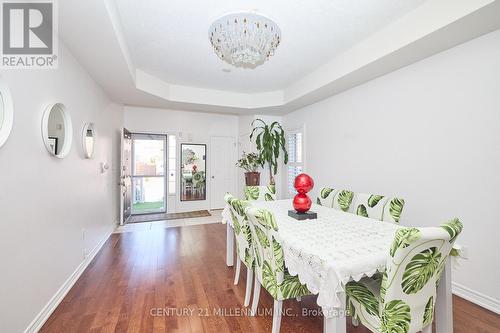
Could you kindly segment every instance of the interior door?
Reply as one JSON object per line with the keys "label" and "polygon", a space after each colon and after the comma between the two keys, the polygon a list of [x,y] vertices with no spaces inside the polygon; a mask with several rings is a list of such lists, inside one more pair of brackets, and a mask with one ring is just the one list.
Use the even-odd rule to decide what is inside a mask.
{"label": "interior door", "polygon": [[131,182],[131,148],[132,140],[131,133],[127,129],[123,128],[121,138],[121,157],[120,180],[120,224],[125,224],[131,215],[132,211],[132,197],[131,193],[132,189]]}
{"label": "interior door", "polygon": [[222,209],[225,205],[224,196],[226,192],[232,192],[234,195],[236,169],[235,164],[235,157],[236,145],[234,137],[212,137],[211,140],[210,150],[211,170],[211,177],[210,181],[211,189],[211,209]]}

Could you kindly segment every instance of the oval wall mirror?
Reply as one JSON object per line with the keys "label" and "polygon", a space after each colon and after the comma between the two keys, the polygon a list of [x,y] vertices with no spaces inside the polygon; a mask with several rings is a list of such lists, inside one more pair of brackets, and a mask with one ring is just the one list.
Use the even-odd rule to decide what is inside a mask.
{"label": "oval wall mirror", "polygon": [[95,124],[93,123],[86,123],[83,128],[83,136],[82,140],[83,144],[83,149],[85,157],[85,158],[90,159],[93,157],[95,146],[97,133],[96,132]]}
{"label": "oval wall mirror", "polygon": [[43,114],[42,125],[42,134],[44,143],[50,154],[58,158],[63,158],[67,156],[71,149],[72,139],[72,124],[71,119],[64,105],[60,103],[56,103],[48,106]]}
{"label": "oval wall mirror", "polygon": [[13,121],[13,104],[11,95],[7,85],[4,82],[0,80],[0,148],[4,144],[9,136],[12,129]]}

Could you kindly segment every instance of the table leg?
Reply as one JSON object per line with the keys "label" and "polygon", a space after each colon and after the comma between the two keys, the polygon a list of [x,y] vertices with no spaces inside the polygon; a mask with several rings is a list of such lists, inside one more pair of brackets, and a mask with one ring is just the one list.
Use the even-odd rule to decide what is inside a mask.
{"label": "table leg", "polygon": [[333,316],[328,316],[330,317],[325,316],[324,318],[323,333],[346,333],[346,323],[345,306],[345,302],[346,298],[345,293],[340,293],[342,294],[338,294],[339,299],[341,300],[342,304],[341,308],[335,309],[336,310]]}
{"label": "table leg", "polygon": [[226,233],[226,238],[227,236],[226,243],[226,262],[227,266],[233,266],[234,264],[234,234],[233,229],[230,225],[229,223],[226,223],[227,228]]}
{"label": "table leg", "polygon": [[451,256],[448,256],[440,281],[439,285],[437,289],[436,310],[435,314],[436,316],[436,333],[453,333],[453,307],[452,300],[451,277]]}

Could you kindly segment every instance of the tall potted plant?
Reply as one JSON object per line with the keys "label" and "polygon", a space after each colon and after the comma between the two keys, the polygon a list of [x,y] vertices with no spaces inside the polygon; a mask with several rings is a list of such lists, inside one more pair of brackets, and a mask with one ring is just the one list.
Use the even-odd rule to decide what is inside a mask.
{"label": "tall potted plant", "polygon": [[268,164],[270,177],[270,184],[275,185],[274,175],[276,175],[278,167],[278,160],[280,156],[280,152],[283,152],[283,160],[286,165],[288,162],[288,153],[285,144],[285,133],[281,125],[276,121],[268,125],[261,119],[255,119],[252,123],[253,128],[250,137],[251,141],[255,135],[255,142],[261,161]]}
{"label": "tall potted plant", "polygon": [[260,185],[260,173],[256,170],[264,164],[257,153],[245,153],[244,151],[242,157],[237,161],[236,166],[237,166],[245,170],[245,181],[247,186],[256,186]]}

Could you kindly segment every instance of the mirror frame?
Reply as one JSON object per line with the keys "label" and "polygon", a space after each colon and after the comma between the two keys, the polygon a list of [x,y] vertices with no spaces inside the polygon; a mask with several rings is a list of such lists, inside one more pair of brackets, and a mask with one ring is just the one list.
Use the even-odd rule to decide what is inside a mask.
{"label": "mirror frame", "polygon": [[12,96],[10,90],[5,82],[0,78],[0,87],[1,101],[3,101],[3,121],[0,125],[0,148],[4,145],[11,133],[13,125],[13,119],[14,109]]}
{"label": "mirror frame", "polygon": [[[97,133],[95,123],[91,122],[89,122],[84,124],[82,131],[82,145],[85,159],[92,159],[94,155],[97,138]],[[89,129],[92,131],[93,135],[94,143],[94,147],[91,154],[88,152],[86,144],[86,134]]]}
{"label": "mirror frame", "polygon": [[[65,106],[61,103],[55,103],[47,106],[44,111],[42,121],[42,138],[45,146],[50,155],[60,159],[64,158],[68,155],[71,150],[73,137],[73,131],[72,122],[70,116],[67,111]],[[62,114],[65,128],[65,138],[63,146],[62,146],[59,154],[57,155],[51,152],[50,145],[48,141],[49,134],[48,133],[48,125],[50,114],[53,108],[57,108],[56,107],[60,109]]]}

